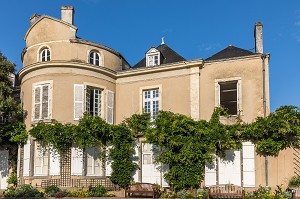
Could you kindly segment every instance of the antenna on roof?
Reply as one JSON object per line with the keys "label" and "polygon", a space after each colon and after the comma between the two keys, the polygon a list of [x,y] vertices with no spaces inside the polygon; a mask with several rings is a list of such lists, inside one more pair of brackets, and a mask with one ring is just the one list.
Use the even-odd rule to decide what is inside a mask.
{"label": "antenna on roof", "polygon": [[162,40],[161,45],[165,44],[164,39],[164,37],[162,37]]}

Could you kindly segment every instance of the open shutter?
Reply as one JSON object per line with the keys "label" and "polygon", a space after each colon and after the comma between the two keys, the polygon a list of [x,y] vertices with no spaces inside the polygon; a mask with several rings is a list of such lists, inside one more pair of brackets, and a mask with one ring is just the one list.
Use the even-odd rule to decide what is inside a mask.
{"label": "open shutter", "polygon": [[111,163],[112,165],[112,159],[110,157],[110,151],[112,147],[113,146],[109,145],[106,147],[106,163],[105,167],[106,165],[105,172],[106,172],[105,175],[107,176],[111,176],[112,172]]}
{"label": "open shutter", "polygon": [[60,175],[60,158],[59,154],[55,155],[54,154],[51,150],[50,155],[50,175]]}
{"label": "open shutter", "polygon": [[75,147],[72,147],[71,154],[72,157],[71,162],[71,175],[80,175],[80,177],[83,173],[83,149]]}
{"label": "open shutter", "polygon": [[254,144],[250,142],[244,142],[243,145],[243,186],[246,187],[255,187],[255,156],[254,158],[255,153]]}
{"label": "open shutter", "polygon": [[74,84],[74,120],[78,120],[82,117],[84,110],[84,85],[82,84]]}
{"label": "open shutter", "polygon": [[113,92],[108,90],[107,93],[106,109],[106,119],[107,123],[112,124],[113,124],[114,120],[114,94]]}
{"label": "open shutter", "polygon": [[23,176],[29,176],[30,174],[30,139],[29,141],[28,139],[26,144],[24,144],[24,149],[23,164]]}

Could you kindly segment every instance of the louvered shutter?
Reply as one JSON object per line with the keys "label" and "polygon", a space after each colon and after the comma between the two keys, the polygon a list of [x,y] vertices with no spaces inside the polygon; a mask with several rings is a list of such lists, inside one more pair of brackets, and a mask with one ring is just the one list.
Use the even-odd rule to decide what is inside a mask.
{"label": "louvered shutter", "polygon": [[33,119],[36,120],[40,119],[41,103],[41,87],[39,86],[35,86],[33,92],[34,96],[34,100],[33,115]]}
{"label": "louvered shutter", "polygon": [[71,175],[80,175],[80,177],[83,173],[83,149],[75,147],[72,147],[71,152],[72,159],[71,160]]}
{"label": "louvered shutter", "polygon": [[8,174],[8,157],[9,155],[7,150],[0,150],[0,161],[1,159],[0,166],[0,172],[1,170],[0,177],[0,189],[7,189],[8,183],[7,184]]}
{"label": "louvered shutter", "polygon": [[113,92],[108,90],[107,93],[106,108],[106,119],[107,123],[112,124],[113,124],[114,120],[114,94]]}
{"label": "louvered shutter", "polygon": [[[112,170],[111,165],[112,161],[110,157],[110,151],[112,147],[111,145],[110,145],[106,147],[106,169],[105,167],[106,171],[105,175],[107,176],[111,176]],[[136,180],[135,180],[136,182],[138,181]]]}
{"label": "louvered shutter", "polygon": [[250,142],[244,142],[243,145],[243,186],[246,187],[255,187],[255,153],[254,144]]}
{"label": "louvered shutter", "polygon": [[49,119],[49,89],[50,85],[46,85],[48,84],[42,86],[42,93],[41,110],[41,118],[44,119]]}
{"label": "louvered shutter", "polygon": [[84,110],[84,85],[82,84],[74,84],[74,120],[78,120],[82,117]]}
{"label": "louvered shutter", "polygon": [[24,144],[24,149],[23,164],[23,176],[29,176],[30,174],[30,139],[29,141],[28,139],[26,144]]}
{"label": "louvered shutter", "polygon": [[60,175],[60,158],[59,154],[54,155],[54,153],[52,152],[50,152],[50,175]]}

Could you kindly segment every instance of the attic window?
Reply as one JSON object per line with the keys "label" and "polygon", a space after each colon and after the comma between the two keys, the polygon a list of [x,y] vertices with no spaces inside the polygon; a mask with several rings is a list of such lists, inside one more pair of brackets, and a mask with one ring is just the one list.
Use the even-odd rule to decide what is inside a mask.
{"label": "attic window", "polygon": [[146,66],[148,67],[153,66],[160,65],[160,53],[156,48],[152,47],[146,54]]}

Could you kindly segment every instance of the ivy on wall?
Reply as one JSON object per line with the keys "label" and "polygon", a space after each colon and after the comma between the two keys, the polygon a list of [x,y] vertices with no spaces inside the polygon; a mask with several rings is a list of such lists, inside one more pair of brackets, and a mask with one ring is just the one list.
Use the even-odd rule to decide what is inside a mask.
{"label": "ivy on wall", "polygon": [[235,123],[228,125],[223,124],[220,120],[220,115],[227,115],[223,108],[218,108],[215,109],[209,122],[204,120],[196,121],[186,116],[165,111],[160,111],[156,119],[151,123],[149,114],[135,114],[128,118],[118,125],[112,125],[108,124],[98,116],[93,116],[85,114],[80,120],[78,125],[66,124],[61,124],[56,121],[46,124],[41,122],[34,126],[30,131],[31,136],[52,146],[54,150],[60,153],[64,151],[66,144],[75,144],[82,147],[92,146],[98,144],[105,146],[111,146],[109,155],[112,160],[112,167],[113,171],[111,177],[112,182],[124,188],[131,182],[133,173],[137,169],[137,165],[133,162],[134,150],[134,144],[138,136],[145,136],[147,142],[155,145],[160,148],[156,161],[158,163],[168,164],[169,170],[164,176],[166,180],[175,191],[191,188],[198,188],[204,177],[205,172],[204,170],[206,162],[212,162],[216,155],[222,157],[224,156],[226,150],[233,149],[241,149],[243,141],[250,141],[256,144],[256,149],[258,153],[276,156],[282,150],[291,147],[295,147],[299,148],[300,122],[299,108],[292,106],[282,106],[266,118],[258,117],[252,124],[247,124],[243,123],[237,118]]}

